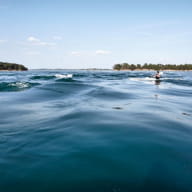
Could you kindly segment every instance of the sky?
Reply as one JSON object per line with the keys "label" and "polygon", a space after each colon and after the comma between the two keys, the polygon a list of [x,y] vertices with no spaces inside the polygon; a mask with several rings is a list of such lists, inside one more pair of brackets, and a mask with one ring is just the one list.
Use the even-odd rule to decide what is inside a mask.
{"label": "sky", "polygon": [[0,61],[22,64],[31,69],[45,68],[56,69],[56,68],[69,69],[102,68],[112,68],[114,64],[126,62],[130,64],[158,63],[167,64],[179,64],[192,63],[192,0],[0,0]]}

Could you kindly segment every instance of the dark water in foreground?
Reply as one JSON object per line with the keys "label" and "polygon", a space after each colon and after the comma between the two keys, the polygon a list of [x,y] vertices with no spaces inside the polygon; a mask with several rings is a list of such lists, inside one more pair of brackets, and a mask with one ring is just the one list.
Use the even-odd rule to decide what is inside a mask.
{"label": "dark water in foreground", "polygon": [[[129,192],[192,192],[192,72],[165,72],[161,81],[157,82],[147,77],[152,76],[152,72],[148,72],[72,71],[30,71],[26,72],[0,72],[0,192]],[[73,79],[66,79],[60,74],[73,74]]]}

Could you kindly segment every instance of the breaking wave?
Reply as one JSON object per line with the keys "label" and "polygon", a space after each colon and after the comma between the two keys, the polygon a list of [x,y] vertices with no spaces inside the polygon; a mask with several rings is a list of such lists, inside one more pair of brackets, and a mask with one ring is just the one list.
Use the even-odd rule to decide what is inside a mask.
{"label": "breaking wave", "polygon": [[28,89],[41,84],[37,83],[23,82],[1,82],[0,85],[0,91],[20,91]]}

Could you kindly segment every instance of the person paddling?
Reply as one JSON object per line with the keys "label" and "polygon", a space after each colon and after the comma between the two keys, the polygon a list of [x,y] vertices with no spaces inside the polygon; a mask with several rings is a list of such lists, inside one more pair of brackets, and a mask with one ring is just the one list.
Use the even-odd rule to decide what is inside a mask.
{"label": "person paddling", "polygon": [[157,79],[161,79],[159,78],[161,77],[160,74],[158,70],[157,73],[153,76]]}

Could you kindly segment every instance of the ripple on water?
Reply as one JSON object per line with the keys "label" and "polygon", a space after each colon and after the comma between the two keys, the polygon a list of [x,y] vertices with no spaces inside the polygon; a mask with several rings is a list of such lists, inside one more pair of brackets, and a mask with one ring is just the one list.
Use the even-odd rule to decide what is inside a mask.
{"label": "ripple on water", "polygon": [[[0,81],[0,86],[13,86],[1,90],[0,99],[1,110],[0,127],[0,191],[11,192],[22,192],[63,191],[72,192],[76,191],[93,192],[119,191],[144,192],[156,191],[192,192],[192,187],[192,136],[191,85],[184,82],[184,86],[175,81],[169,82],[165,79],[161,81],[159,85],[142,83],[142,81],[131,81],[128,77],[145,78],[152,74],[151,72],[104,72],[76,71],[67,73],[74,74],[72,80],[63,79],[59,80],[53,75],[58,74],[65,74],[60,71],[30,71],[24,75],[15,74],[15,78],[20,80],[11,82],[9,77],[6,81]],[[183,74],[164,73],[165,78],[173,78],[183,78]],[[16,82],[24,82],[31,83],[24,85],[16,84]],[[16,86],[15,90],[7,93],[6,89],[12,89]],[[25,86],[35,87],[27,91]],[[32,85],[38,82],[40,86]],[[191,81],[190,74],[187,80]],[[16,90],[24,90],[20,92]]]}

